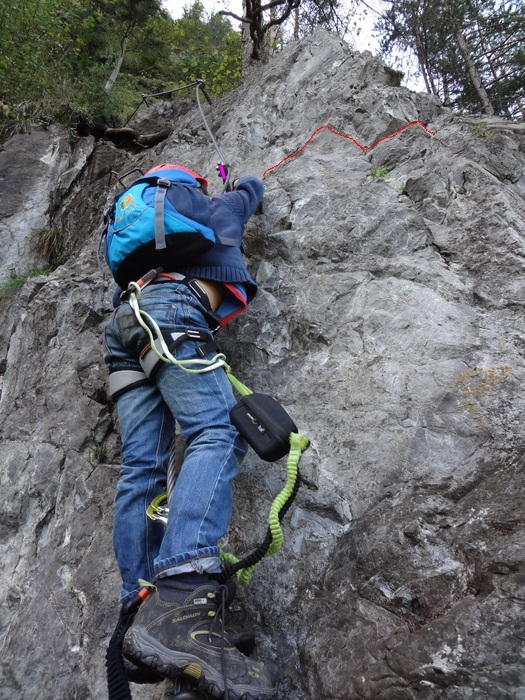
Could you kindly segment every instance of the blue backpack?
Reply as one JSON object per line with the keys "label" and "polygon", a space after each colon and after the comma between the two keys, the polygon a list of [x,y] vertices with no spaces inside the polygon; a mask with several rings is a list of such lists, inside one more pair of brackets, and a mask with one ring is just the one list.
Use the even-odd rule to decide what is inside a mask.
{"label": "blue backpack", "polygon": [[105,258],[115,280],[124,290],[130,282],[137,280],[152,269],[161,268],[167,271],[175,271],[194,262],[195,258],[212,248],[218,240],[225,245],[239,245],[234,241],[219,239],[211,227],[207,207],[203,207],[203,221],[192,220],[178,211],[174,202],[180,202],[182,207],[194,211],[199,202],[194,200],[204,196],[198,190],[198,181],[183,169],[165,167],[142,177],[116,197],[106,217],[103,236]]}

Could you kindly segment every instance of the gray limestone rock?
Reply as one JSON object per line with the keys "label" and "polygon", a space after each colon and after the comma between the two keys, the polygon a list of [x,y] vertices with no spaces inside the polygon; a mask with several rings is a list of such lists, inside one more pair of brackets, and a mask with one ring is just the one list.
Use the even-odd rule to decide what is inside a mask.
{"label": "gray limestone rock", "polygon": [[[55,198],[68,190],[80,169],[84,166],[89,152],[93,147],[93,139],[80,139],[72,154],[67,130],[51,126],[47,128],[33,127],[30,132],[13,136],[0,148],[0,181],[2,185],[2,197],[0,207],[0,281],[33,267],[43,266],[45,262],[34,249],[31,238],[36,232],[49,226],[53,211]],[[71,167],[70,160],[74,163]]]}
{"label": "gray limestone rock", "polygon": [[[280,700],[521,700],[525,698],[523,461],[525,390],[525,126],[497,120],[453,115],[433,98],[398,87],[396,73],[369,54],[356,53],[334,35],[320,32],[288,47],[238,89],[204,107],[208,122],[235,176],[265,174],[266,200],[247,228],[246,257],[261,290],[245,316],[223,331],[220,343],[238,377],[253,389],[278,398],[312,442],[301,463],[302,487],[284,524],[285,542],[282,552],[260,563],[248,588],[240,591],[235,613],[257,627],[258,653],[278,675]],[[129,154],[104,141],[81,140],[70,151],[58,129],[21,135],[4,144],[0,159],[2,178],[12,162],[34,204],[25,208],[23,195],[10,198],[0,222],[3,232],[2,277],[31,262],[27,233],[45,222],[50,203],[73,256],[49,276],[31,278],[16,296],[0,301],[2,485],[0,603],[0,699],[106,698],[104,653],[118,614],[118,575],[111,548],[112,501],[119,468],[119,445],[115,410],[108,397],[102,355],[102,329],[111,311],[112,281],[96,255],[102,213],[119,186],[111,173],[179,161],[209,176],[212,192],[220,192],[215,149],[194,105],[183,112],[164,103],[150,122],[174,127],[168,140],[141,154]],[[243,556],[264,537],[269,505],[284,483],[284,464],[265,464],[250,454],[236,483],[235,510],[224,548]],[[160,700],[168,690],[161,686],[133,686],[133,697]]]}

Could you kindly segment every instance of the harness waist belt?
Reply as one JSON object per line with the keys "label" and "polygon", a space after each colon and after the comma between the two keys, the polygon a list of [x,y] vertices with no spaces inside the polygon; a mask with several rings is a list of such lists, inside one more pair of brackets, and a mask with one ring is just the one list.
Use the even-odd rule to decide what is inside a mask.
{"label": "harness waist belt", "polygon": [[163,282],[175,281],[183,283],[192,293],[196,298],[204,307],[206,311],[206,318],[208,325],[212,331],[218,330],[220,323],[220,318],[213,310],[208,295],[206,291],[196,278],[176,272],[172,272],[166,273],[162,272],[152,280],[152,284]]}

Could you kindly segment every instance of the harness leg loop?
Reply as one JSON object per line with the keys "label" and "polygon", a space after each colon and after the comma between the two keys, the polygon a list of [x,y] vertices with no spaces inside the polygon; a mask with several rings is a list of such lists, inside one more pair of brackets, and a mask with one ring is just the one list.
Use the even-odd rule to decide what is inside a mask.
{"label": "harness leg loop", "polygon": [[[162,338],[164,343],[172,354],[183,342],[189,340],[204,343],[196,347],[196,353],[198,357],[203,358],[213,352],[218,353],[218,347],[211,333],[204,331],[189,329],[181,332],[162,332]],[[154,340],[153,345],[150,343],[144,348],[139,359],[140,363],[145,374],[149,379],[154,379],[157,373],[166,362],[161,356],[163,353],[163,344],[158,338]]]}

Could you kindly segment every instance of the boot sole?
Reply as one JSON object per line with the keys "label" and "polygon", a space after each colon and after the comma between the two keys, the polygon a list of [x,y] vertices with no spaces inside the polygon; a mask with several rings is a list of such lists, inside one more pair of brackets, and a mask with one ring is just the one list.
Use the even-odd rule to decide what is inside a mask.
{"label": "boot sole", "polygon": [[[225,691],[224,678],[221,673],[198,657],[189,653],[175,651],[165,647],[152,637],[142,628],[135,629],[131,628],[127,634],[123,644],[125,655],[141,666],[155,670],[170,678],[183,677],[193,681],[198,688],[215,698],[221,698]],[[228,690],[231,700],[268,700],[275,697],[275,689],[255,689],[251,686],[233,685],[228,681]]]}

